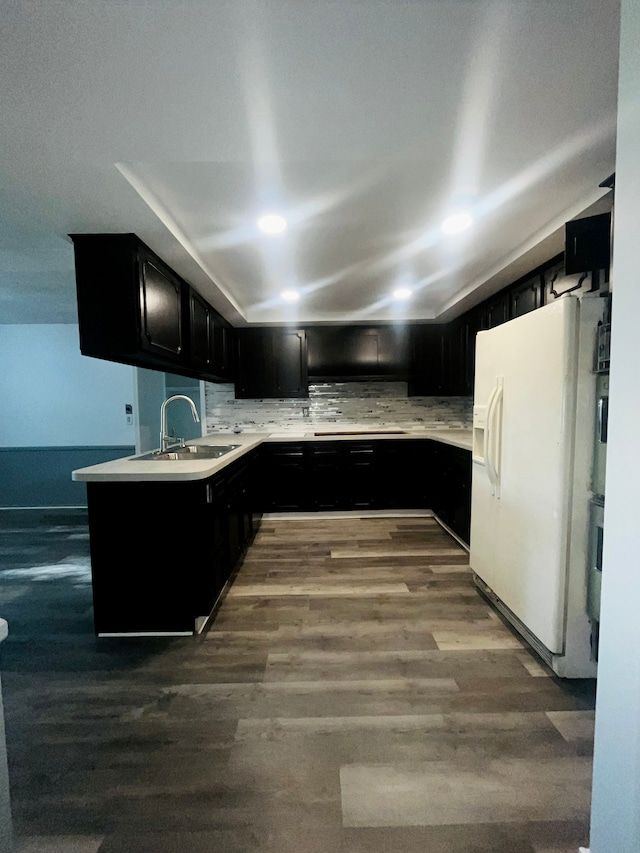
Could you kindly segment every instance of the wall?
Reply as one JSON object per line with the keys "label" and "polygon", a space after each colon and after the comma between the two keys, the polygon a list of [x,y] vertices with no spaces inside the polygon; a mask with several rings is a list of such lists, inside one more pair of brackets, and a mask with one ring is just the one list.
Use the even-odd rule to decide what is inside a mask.
{"label": "wall", "polygon": [[0,397],[2,401],[2,413],[0,417],[0,447],[111,445],[134,445],[134,428],[125,423],[125,403],[133,403],[133,368],[83,356],[80,352],[77,325],[52,324],[48,325],[0,325]]}
{"label": "wall", "polygon": [[133,368],[83,356],[79,351],[78,326],[69,324],[43,324],[39,325],[0,325],[0,400],[0,464],[2,468],[2,489],[0,493],[0,506],[84,505],[86,501],[84,484],[71,482],[72,469],[135,452],[135,427],[126,423],[125,404],[134,402]]}
{"label": "wall", "polygon": [[142,368],[136,368],[135,375],[135,388],[136,392],[135,409],[137,428],[136,453],[140,454],[159,448],[160,416],[161,405],[166,398],[166,378],[163,372],[150,370]]}
{"label": "wall", "polygon": [[[234,400],[234,386],[205,383],[206,415],[206,433],[230,431],[236,424],[245,432],[260,432],[297,433],[322,426],[338,425],[342,428],[350,427],[415,429],[454,428],[471,427],[472,403],[471,398],[455,397],[408,397],[406,382],[377,382],[310,383],[308,400]],[[308,417],[304,417],[304,409],[308,409]]]}
{"label": "wall", "polygon": [[612,339],[602,587],[601,618],[591,829],[591,853],[638,853],[640,849],[640,570],[639,566],[640,544],[640,382],[637,375],[640,362],[640,336],[637,329],[640,316],[640,288],[638,284],[638,236],[640,216],[640,69],[637,52],[640,41],[640,3],[636,0],[622,0],[614,229],[612,275]]}

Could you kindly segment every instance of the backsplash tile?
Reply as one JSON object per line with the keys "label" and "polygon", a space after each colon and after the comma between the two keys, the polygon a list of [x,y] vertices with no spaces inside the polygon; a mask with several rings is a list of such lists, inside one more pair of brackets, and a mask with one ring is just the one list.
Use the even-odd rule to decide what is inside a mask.
{"label": "backsplash tile", "polygon": [[235,400],[233,384],[205,383],[206,417],[206,433],[227,432],[237,426],[244,432],[258,432],[299,433],[315,427],[335,424],[343,428],[398,428],[418,431],[447,428],[456,429],[472,427],[472,399],[468,397],[407,397],[407,382],[335,382],[309,385],[309,399],[277,399]]}

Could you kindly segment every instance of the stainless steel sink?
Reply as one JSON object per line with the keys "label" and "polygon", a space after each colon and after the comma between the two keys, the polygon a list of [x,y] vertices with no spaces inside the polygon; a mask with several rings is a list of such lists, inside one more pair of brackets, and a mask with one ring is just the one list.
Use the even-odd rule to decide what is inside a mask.
{"label": "stainless steel sink", "polygon": [[179,448],[177,452],[184,453],[188,456],[202,456],[212,458],[216,458],[229,452],[241,446],[236,444],[230,445],[203,445],[188,445],[182,448]]}
{"label": "stainless steel sink", "polygon": [[155,451],[134,457],[131,461],[165,461],[194,460],[200,458],[207,458],[214,459],[222,457],[240,446],[241,445],[189,445],[184,447],[166,451],[165,452]]}

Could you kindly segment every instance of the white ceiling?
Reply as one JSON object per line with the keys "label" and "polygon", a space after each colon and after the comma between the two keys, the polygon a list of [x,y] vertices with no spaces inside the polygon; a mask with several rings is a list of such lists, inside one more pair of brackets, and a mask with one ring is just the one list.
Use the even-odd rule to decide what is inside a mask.
{"label": "white ceiling", "polygon": [[[562,250],[565,224],[606,194],[597,185],[614,171],[619,0],[183,0],[0,0],[2,62],[0,96],[3,169],[0,197],[0,323],[76,322],[73,252],[69,232],[135,232],[234,323],[315,322],[379,322],[450,317]],[[463,236],[444,237],[439,224],[448,211],[462,205],[474,212],[475,224]],[[276,239],[258,235],[255,220],[265,209],[282,211],[290,223],[286,234]],[[389,294],[401,283],[415,291],[409,303],[394,303]],[[283,303],[279,292],[295,286],[303,296],[294,308]]]}

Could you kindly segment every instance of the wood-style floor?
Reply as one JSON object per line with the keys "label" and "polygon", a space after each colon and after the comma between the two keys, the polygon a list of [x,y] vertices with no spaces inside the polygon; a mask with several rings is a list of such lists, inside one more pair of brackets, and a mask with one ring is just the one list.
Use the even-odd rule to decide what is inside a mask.
{"label": "wood-style floor", "polygon": [[431,518],[266,519],[207,634],[192,638],[118,640],[93,637],[86,517],[83,512],[0,512],[0,614],[9,620],[10,636],[0,647],[14,819],[20,853],[254,853],[574,853],[588,842],[594,682],[560,682],[479,597],[471,581],[466,553]]}

